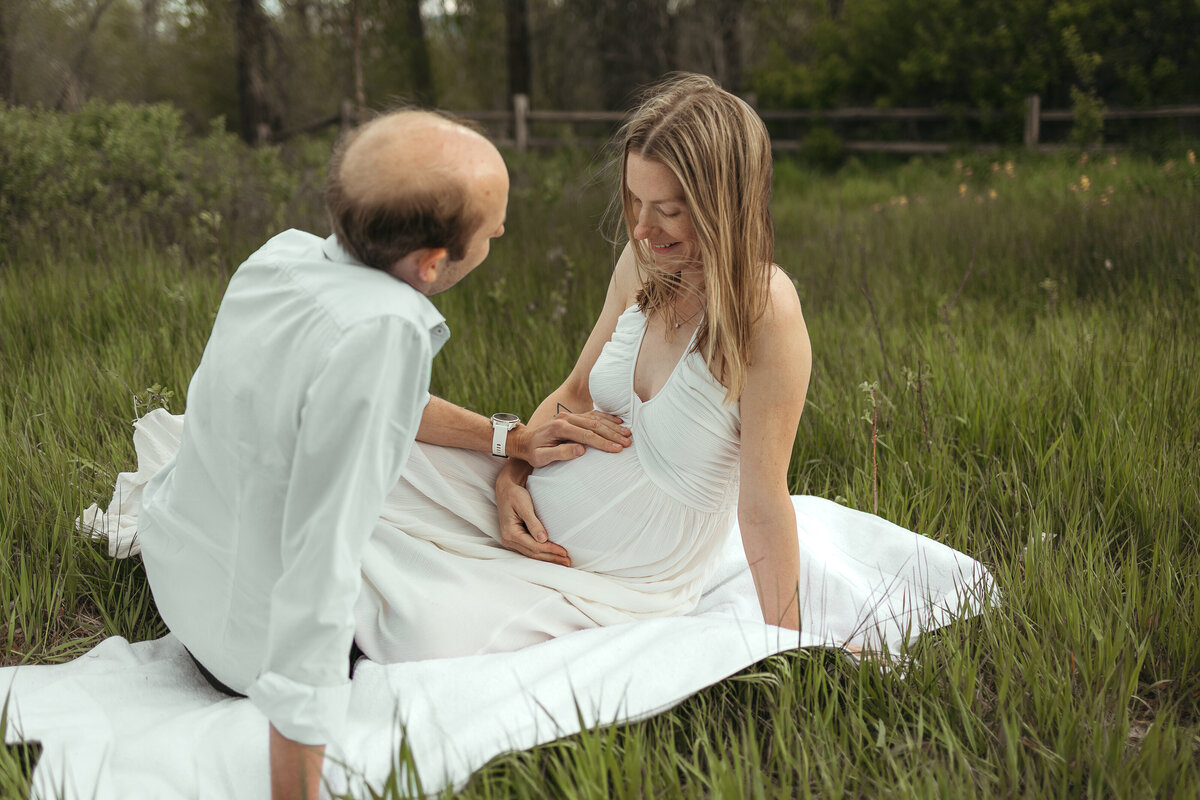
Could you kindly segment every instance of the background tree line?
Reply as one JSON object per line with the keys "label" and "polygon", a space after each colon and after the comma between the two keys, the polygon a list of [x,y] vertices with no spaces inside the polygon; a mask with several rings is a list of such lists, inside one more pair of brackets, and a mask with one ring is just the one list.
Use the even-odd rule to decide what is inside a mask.
{"label": "background tree line", "polygon": [[1200,4],[1193,0],[1012,0],[982,4],[971,0],[0,0],[0,96],[6,104],[76,111],[87,101],[169,102],[198,130],[217,117],[249,141],[260,141],[336,113],[342,98],[356,98],[366,107],[382,107],[404,100],[462,110],[508,108],[513,92],[527,93],[536,109],[618,109],[627,107],[635,88],[675,68],[711,73],[732,91],[754,95],[762,108],[829,108],[841,105],[914,106],[1014,111],[1028,93],[1039,93],[1045,106],[1063,107],[1088,102],[1122,106],[1150,106],[1195,101],[1200,95]]}

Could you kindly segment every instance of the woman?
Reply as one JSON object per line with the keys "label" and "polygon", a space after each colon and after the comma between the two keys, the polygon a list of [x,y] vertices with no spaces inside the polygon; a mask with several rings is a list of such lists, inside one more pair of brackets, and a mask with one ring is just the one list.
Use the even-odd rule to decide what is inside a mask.
{"label": "woman", "polygon": [[[529,425],[544,423],[562,409],[598,412],[631,428],[633,443],[618,455],[590,449],[583,457],[536,470],[518,461],[499,469],[489,456],[418,445],[363,558],[366,588],[358,605],[356,641],[375,660],[394,661],[512,649],[581,628],[686,612],[694,606],[736,515],[765,621],[791,628],[799,627],[797,523],[785,478],[810,373],[809,343],[795,288],[773,261],[773,228],[769,209],[772,175],[770,141],[761,120],[747,104],[701,76],[681,76],[653,90],[622,131],[621,199],[629,242],[618,260],[603,309],[571,374],[536,410]],[[502,523],[496,531],[493,480]]]}

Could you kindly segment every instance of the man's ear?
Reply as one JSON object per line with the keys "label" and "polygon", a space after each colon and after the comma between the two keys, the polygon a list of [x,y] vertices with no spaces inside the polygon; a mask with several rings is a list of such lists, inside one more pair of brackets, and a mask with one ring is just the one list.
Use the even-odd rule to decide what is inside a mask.
{"label": "man's ear", "polygon": [[417,280],[422,284],[431,284],[436,281],[440,270],[445,266],[448,255],[447,248],[422,248],[413,253],[415,264],[415,272]]}

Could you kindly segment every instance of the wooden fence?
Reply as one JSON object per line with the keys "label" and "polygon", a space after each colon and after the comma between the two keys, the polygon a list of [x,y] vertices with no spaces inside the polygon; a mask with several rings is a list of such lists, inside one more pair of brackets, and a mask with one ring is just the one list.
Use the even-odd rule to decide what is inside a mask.
{"label": "wooden fence", "polygon": [[[580,125],[606,125],[610,131],[626,119],[626,112],[602,111],[544,111],[531,109],[527,95],[516,94],[510,110],[454,112],[459,116],[492,126],[495,141],[523,152],[531,148],[550,148],[574,144],[599,145],[608,137],[574,136],[569,138],[535,136],[531,131],[532,123],[555,123],[573,128]],[[759,114],[766,123],[827,125],[831,124],[898,122],[915,126],[917,122],[956,123],[964,121],[995,121],[1013,116],[1002,112],[987,112],[969,109],[951,111],[927,108],[840,108],[821,110],[759,110]],[[953,150],[994,151],[1008,145],[982,143],[966,144],[926,140],[850,140],[842,141],[842,149],[848,152],[875,152],[905,154],[938,154]],[[1025,147],[1042,151],[1062,149],[1066,145],[1042,141],[1042,122],[1069,123],[1074,121],[1074,112],[1068,109],[1042,109],[1039,95],[1029,95],[1025,101],[1023,121],[1023,143]],[[1103,113],[1103,120],[1200,119],[1200,104],[1142,109],[1107,108]],[[355,124],[359,117],[350,101],[344,101],[339,115],[290,130],[276,136],[276,140],[335,124],[345,127]],[[783,152],[801,150],[804,144],[803,140],[772,137],[773,148]]]}
{"label": "wooden fence", "polygon": [[[526,95],[514,95],[512,110],[485,112],[461,112],[463,117],[500,126],[508,134],[499,136],[498,140],[521,151],[534,147],[554,147],[572,143],[596,144],[605,140],[585,137],[572,139],[537,137],[530,134],[530,124],[535,122],[564,123],[572,126],[582,123],[618,125],[626,118],[625,112],[541,111],[531,109]],[[759,110],[759,115],[768,123],[808,123],[812,124],[894,122],[908,123],[925,122],[947,123],[964,120],[997,120],[1005,115],[999,111],[990,113],[972,109],[952,111],[926,108],[841,108],[824,110]],[[1041,141],[1042,122],[1073,122],[1075,113],[1068,109],[1042,109],[1039,95],[1031,95],[1025,100],[1023,146],[1041,150],[1055,150],[1064,146]],[[943,141],[904,141],[850,140],[843,142],[843,149],[849,152],[879,152],[905,154],[943,153],[955,149],[964,149],[962,145]],[[1104,121],[1120,120],[1200,118],[1200,104],[1146,109],[1106,109],[1103,114]],[[773,138],[773,147],[779,151],[795,151],[804,147],[801,139]],[[965,149],[981,151],[998,150],[1001,144],[969,144]]]}

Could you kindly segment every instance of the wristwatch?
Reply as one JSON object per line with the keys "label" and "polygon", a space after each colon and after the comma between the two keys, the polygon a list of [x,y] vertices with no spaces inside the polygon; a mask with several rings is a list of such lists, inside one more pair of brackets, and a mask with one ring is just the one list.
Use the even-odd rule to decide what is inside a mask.
{"label": "wristwatch", "polygon": [[510,413],[497,413],[492,415],[491,420],[493,429],[492,454],[499,457],[507,458],[506,445],[508,432],[521,423],[517,415]]}

